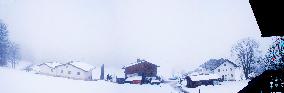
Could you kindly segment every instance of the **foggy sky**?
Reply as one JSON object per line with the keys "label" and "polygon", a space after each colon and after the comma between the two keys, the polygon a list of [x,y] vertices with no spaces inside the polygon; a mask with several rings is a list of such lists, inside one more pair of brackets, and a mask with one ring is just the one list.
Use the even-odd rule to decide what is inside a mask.
{"label": "foggy sky", "polygon": [[121,67],[126,64],[133,62],[138,58],[143,58],[153,63],[160,65],[162,69],[172,70],[173,68],[180,69],[190,69],[199,65],[211,58],[230,58],[230,49],[238,40],[248,37],[252,37],[262,42],[263,38],[260,38],[260,33],[248,0],[0,0],[0,17],[8,26],[11,39],[20,45],[23,59],[38,63],[49,61],[53,61],[66,62],[72,60],[77,60],[98,66],[104,63],[107,66],[112,66]]}

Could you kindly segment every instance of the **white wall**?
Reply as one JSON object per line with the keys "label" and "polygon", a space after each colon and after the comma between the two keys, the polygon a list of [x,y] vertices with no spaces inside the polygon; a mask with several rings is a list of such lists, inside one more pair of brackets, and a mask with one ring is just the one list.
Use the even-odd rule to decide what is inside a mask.
{"label": "white wall", "polygon": [[[61,65],[57,67],[56,68],[56,75],[62,77],[70,78],[75,79],[90,80],[92,79],[92,72],[90,71],[87,72],[83,70],[73,66],[74,65],[67,64],[65,65]],[[78,72],[79,74],[79,75],[77,74]],[[69,72],[70,70],[70,74]]]}
{"label": "white wall", "polygon": [[[236,67],[234,67],[234,65],[228,62],[225,62],[222,64],[214,70],[215,75],[216,74],[219,74],[222,79],[222,76],[224,76],[224,79],[227,80],[235,80],[235,71]],[[218,71],[220,68],[220,72]]]}
{"label": "white wall", "polygon": [[39,66],[39,72],[37,72],[41,74],[52,75],[52,76],[55,75],[55,73],[56,73],[54,69],[50,67],[45,64],[43,64]]}

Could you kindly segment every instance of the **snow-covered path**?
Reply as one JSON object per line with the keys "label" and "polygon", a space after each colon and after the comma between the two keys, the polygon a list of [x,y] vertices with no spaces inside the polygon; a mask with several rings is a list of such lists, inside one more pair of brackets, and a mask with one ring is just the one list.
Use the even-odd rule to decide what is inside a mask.
{"label": "snow-covered path", "polygon": [[221,85],[217,85],[211,86],[213,85],[204,86],[206,85],[199,86],[196,88],[188,88],[184,86],[182,88],[187,91],[191,93],[199,93],[200,90],[200,93],[236,93],[246,86],[248,84],[248,80],[244,80],[242,81],[227,81],[221,82]]}
{"label": "snow-covered path", "polygon": [[39,75],[22,71],[14,70],[0,67],[0,93],[176,93],[176,90],[169,85],[168,84],[152,85],[143,85],[123,84],[119,84],[103,81],[89,81],[75,80],[58,77]]}
{"label": "snow-covered path", "polygon": [[172,81],[172,82],[167,83],[179,92],[177,93],[189,93],[189,92],[183,89],[182,86],[177,86],[177,82]]}

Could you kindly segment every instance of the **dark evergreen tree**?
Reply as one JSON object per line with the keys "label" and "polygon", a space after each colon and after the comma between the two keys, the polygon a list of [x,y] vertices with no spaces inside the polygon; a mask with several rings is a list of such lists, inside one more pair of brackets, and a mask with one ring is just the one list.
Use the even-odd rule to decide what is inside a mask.
{"label": "dark evergreen tree", "polygon": [[100,79],[103,80],[104,78],[104,64],[102,64],[101,68],[101,72]]}
{"label": "dark evergreen tree", "polygon": [[7,25],[3,23],[2,22],[0,19],[0,66],[5,66],[7,63],[8,56],[7,58],[8,54],[8,43],[9,45],[8,38],[8,34]]}
{"label": "dark evergreen tree", "polygon": [[266,54],[266,58],[265,62],[266,61],[269,68],[267,69],[272,69],[276,70],[279,69],[283,69],[284,67],[284,37],[276,37],[275,40],[271,46],[268,50],[268,53]]}

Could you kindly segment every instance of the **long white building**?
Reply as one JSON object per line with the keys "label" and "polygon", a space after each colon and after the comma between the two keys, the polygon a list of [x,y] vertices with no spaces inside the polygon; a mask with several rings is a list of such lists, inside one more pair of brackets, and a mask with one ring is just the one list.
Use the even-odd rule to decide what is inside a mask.
{"label": "long white building", "polygon": [[92,80],[92,71],[95,67],[91,65],[84,63],[80,62],[76,62],[72,61],[65,64],[63,64],[55,62],[51,62],[43,63],[39,65],[38,66],[38,73],[48,75],[60,77],[70,78],[73,79],[88,80]]}
{"label": "long white building", "polygon": [[55,67],[63,64],[56,62],[47,62],[45,63],[39,64],[37,69],[37,73],[42,74],[55,76],[56,74]]}

